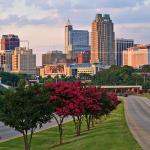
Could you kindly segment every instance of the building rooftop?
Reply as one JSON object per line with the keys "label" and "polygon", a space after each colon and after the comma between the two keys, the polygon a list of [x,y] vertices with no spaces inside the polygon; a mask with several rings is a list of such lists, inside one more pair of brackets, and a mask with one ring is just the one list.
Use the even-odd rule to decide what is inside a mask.
{"label": "building rooftop", "polygon": [[93,66],[89,63],[85,63],[79,64],[76,63],[72,64],[67,64],[67,67],[74,68],[81,68],[89,67]]}

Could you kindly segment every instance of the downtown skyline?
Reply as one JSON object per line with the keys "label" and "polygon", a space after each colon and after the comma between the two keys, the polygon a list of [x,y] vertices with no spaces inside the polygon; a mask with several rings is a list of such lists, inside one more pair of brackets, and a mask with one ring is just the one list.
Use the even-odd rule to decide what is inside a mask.
{"label": "downtown skyline", "polygon": [[[66,0],[55,0],[57,1],[50,0],[44,1],[46,0],[33,0],[32,2],[28,0],[11,0],[3,1],[5,0],[0,0],[0,24],[1,22],[0,31],[0,35],[5,34],[13,33],[14,34],[19,35],[20,39],[26,40],[26,39],[30,41],[30,48],[33,48],[34,52],[36,53],[38,58],[40,58],[42,53],[46,52],[50,50],[64,50],[64,27],[69,17],[73,26],[78,29],[83,29],[91,31],[91,24],[94,17],[96,13],[105,13],[110,15],[114,23],[115,31],[116,38],[130,38],[135,39],[135,43],[149,43],[150,35],[148,35],[150,28],[149,11],[150,13],[150,0],[134,0],[130,1],[128,0],[124,2],[117,0],[94,0],[92,4],[87,0],[78,1]],[[40,60],[36,63],[39,65],[41,64],[41,60],[37,59]]]}

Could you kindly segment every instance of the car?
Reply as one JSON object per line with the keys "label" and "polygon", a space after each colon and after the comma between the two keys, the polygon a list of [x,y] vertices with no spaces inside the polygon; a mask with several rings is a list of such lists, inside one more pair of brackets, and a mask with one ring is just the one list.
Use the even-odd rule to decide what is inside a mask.
{"label": "car", "polygon": [[128,93],[124,93],[123,95],[124,97],[128,97]]}

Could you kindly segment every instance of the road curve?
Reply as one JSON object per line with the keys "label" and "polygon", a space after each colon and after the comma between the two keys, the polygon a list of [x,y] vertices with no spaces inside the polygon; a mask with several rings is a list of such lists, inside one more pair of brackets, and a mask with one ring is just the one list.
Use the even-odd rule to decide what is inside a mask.
{"label": "road curve", "polygon": [[125,99],[124,104],[125,102],[125,114],[128,125],[133,135],[142,148],[144,150],[150,150],[150,100],[146,98],[137,96],[129,96]]}

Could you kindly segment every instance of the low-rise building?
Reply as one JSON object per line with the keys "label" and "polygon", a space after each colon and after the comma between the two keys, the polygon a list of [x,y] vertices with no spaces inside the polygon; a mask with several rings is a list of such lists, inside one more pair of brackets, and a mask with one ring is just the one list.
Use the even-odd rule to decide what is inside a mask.
{"label": "low-rise building", "polygon": [[68,76],[70,76],[70,74],[69,70],[67,66],[67,64],[63,63],[61,64],[52,64],[46,65],[42,68],[40,70],[40,76],[44,77],[51,76],[52,77],[65,75]]}
{"label": "low-rise building", "polygon": [[128,49],[123,51],[123,65],[126,65],[131,66],[135,68],[139,68],[141,66],[150,64],[150,45],[137,45],[134,47],[128,48]]}
{"label": "low-rise building", "polygon": [[71,64],[67,64],[63,63],[65,64],[56,64],[46,65],[42,68],[40,70],[40,76],[45,77],[50,76],[52,77],[65,75],[68,76],[74,76],[79,77],[81,73],[82,74],[88,74],[93,76],[95,74],[103,69],[107,69],[111,66],[106,66],[99,64],[95,64],[85,63],[79,64],[75,63]]}

